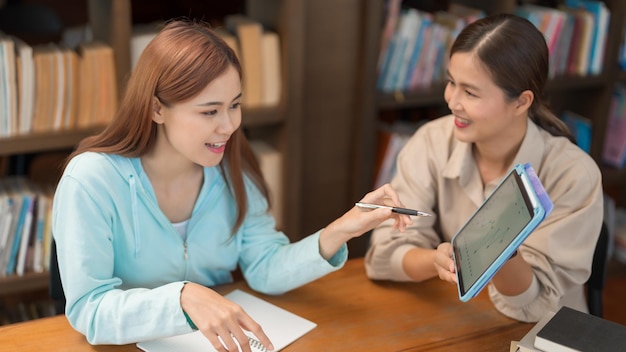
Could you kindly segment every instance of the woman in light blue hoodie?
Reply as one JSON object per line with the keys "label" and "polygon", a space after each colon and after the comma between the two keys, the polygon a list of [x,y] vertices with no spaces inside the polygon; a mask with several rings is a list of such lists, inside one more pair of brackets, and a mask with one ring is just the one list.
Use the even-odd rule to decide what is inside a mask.
{"label": "woman in light blue hoodie", "polygon": [[[271,343],[258,324],[241,309],[208,287],[233,281],[231,272],[239,266],[249,286],[262,293],[279,294],[312,281],[341,267],[347,259],[346,242],[390,218],[395,218],[395,226],[402,231],[411,221],[408,216],[396,214],[385,208],[369,211],[353,208],[323,229],[295,243],[275,229],[274,219],[269,214],[268,192],[257,162],[241,129],[241,66],[233,51],[203,22],[179,20],[169,22],[144,50],[135,67],[114,120],[102,133],[84,140],[70,157],[56,191],[53,208],[53,230],[62,282],[66,297],[66,314],[69,322],[93,344],[123,344],[186,333],[197,326],[218,351],[225,351],[218,336],[228,350],[236,350],[236,339],[246,352],[250,349],[242,329],[253,332],[263,344],[271,349]],[[386,185],[364,196],[363,202],[403,206],[392,188]]]}

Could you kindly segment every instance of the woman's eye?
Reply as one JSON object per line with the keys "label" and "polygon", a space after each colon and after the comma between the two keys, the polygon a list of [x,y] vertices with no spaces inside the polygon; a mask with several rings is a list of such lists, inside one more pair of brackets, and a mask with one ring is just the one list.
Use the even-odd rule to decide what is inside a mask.
{"label": "woman's eye", "polygon": [[471,97],[476,97],[478,96],[469,91],[466,91],[466,94]]}
{"label": "woman's eye", "polygon": [[217,115],[218,111],[216,110],[209,110],[211,111],[206,111],[202,113],[203,115],[212,116]]}
{"label": "woman's eye", "polygon": [[234,103],[229,107],[232,109],[238,109],[241,105],[241,103],[239,102],[235,103]]}

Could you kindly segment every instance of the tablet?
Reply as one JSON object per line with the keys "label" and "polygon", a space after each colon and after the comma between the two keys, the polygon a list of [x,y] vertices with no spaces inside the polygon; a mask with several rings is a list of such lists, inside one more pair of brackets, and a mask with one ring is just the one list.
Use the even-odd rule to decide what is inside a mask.
{"label": "tablet", "polygon": [[479,293],[501,267],[516,251],[521,244],[552,210],[553,204],[544,189],[534,170],[530,164],[518,164],[513,167],[498,185],[453,237],[451,241],[458,284],[458,292],[461,301],[468,301]]}

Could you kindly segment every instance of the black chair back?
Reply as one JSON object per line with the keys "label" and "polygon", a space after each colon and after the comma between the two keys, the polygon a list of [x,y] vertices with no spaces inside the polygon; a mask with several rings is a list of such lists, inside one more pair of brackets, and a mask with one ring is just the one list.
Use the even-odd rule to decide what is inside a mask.
{"label": "black chair back", "polygon": [[587,301],[590,314],[600,317],[603,317],[603,290],[605,286],[607,273],[609,242],[609,235],[607,226],[603,221],[602,225],[599,238],[598,238],[593,258],[591,274],[586,284],[587,288]]}
{"label": "black chair back", "polygon": [[57,314],[63,314],[65,307],[65,296],[62,285],[60,275],[58,264],[57,257],[56,245],[54,239],[52,239],[51,246],[51,251],[49,269],[49,296],[53,301],[55,305],[55,310]]}

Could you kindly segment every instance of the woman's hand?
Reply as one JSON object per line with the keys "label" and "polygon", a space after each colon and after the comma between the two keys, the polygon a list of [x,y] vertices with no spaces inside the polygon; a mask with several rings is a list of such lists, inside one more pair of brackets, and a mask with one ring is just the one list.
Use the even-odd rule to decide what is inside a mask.
{"label": "woman's hand", "polygon": [[453,254],[453,250],[451,244],[448,242],[442,242],[437,248],[435,256],[434,265],[440,279],[448,282],[456,284],[457,282],[457,277],[455,271],[455,267],[454,262],[452,258]]}
{"label": "woman's hand", "polygon": [[[413,224],[410,216],[392,212],[390,209],[382,208],[370,210],[371,209],[362,209],[355,206],[338,219],[334,221],[324,229],[320,235],[320,252],[323,257],[327,259],[333,256],[339,248],[350,239],[359,236],[372,229],[387,219],[395,219],[393,228],[402,232],[406,229],[406,226]],[[385,184],[379,188],[365,195],[360,202],[398,207],[403,207],[397,194],[389,184]]]}
{"label": "woman's hand", "polygon": [[269,350],[274,350],[273,346],[259,324],[254,321],[242,308],[209,288],[193,283],[186,283],[182,289],[180,298],[182,307],[196,326],[207,338],[216,350],[221,352],[232,351],[238,351],[236,340],[243,352],[251,352],[248,337],[244,334],[243,329],[252,332],[263,345]]}

